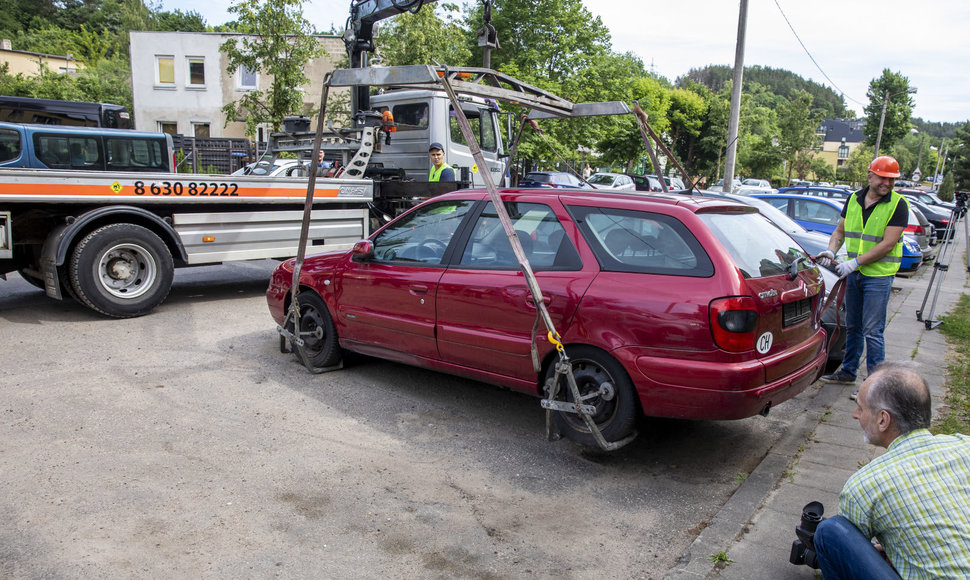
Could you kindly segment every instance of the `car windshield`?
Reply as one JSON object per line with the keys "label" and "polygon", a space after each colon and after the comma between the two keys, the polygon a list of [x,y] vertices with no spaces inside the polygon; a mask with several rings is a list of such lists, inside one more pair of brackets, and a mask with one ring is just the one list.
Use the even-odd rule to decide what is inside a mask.
{"label": "car windshield", "polygon": [[[742,275],[746,278],[755,278],[779,275],[786,273],[793,263],[800,258],[806,258],[807,254],[791,237],[773,225],[766,217],[756,213],[736,214],[707,213],[699,216],[707,225],[731,256]],[[804,260],[801,268],[813,267],[810,260]]]}
{"label": "car windshield", "polygon": [[603,174],[597,174],[590,177],[587,181],[594,185],[612,185],[614,181],[614,177],[609,175]]}

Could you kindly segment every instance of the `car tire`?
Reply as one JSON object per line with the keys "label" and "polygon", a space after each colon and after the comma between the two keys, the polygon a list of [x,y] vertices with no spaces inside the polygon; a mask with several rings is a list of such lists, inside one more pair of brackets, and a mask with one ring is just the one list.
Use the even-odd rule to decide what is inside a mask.
{"label": "car tire", "polygon": [[[630,434],[634,429],[638,413],[638,399],[631,380],[625,370],[614,358],[600,350],[586,346],[575,346],[566,348],[581,397],[598,390],[605,381],[612,385],[612,396],[606,397],[597,396],[583,401],[595,407],[593,419],[607,442],[619,441]],[[556,412],[554,417],[561,433],[570,439],[584,445],[594,446],[598,443],[581,417],[575,413]],[[572,402],[573,398],[564,376],[560,381],[557,399]],[[546,381],[555,375],[555,364],[551,364],[546,373]]]}
{"label": "car tire", "polygon": [[125,318],[140,316],[146,314],[164,301],[170,291],[174,275],[173,259],[167,245],[153,232],[138,225],[122,223],[104,226],[93,231],[83,238],[74,249],[68,269],[69,281],[75,298],[93,310],[112,317]]}
{"label": "car tire", "polygon": [[[327,307],[322,298],[313,291],[305,290],[299,294],[298,300],[300,305],[300,335],[304,341],[303,350],[309,365],[316,368],[333,367],[340,362],[342,355],[335,325]],[[287,324],[287,330],[293,332],[293,326],[292,321]]]}

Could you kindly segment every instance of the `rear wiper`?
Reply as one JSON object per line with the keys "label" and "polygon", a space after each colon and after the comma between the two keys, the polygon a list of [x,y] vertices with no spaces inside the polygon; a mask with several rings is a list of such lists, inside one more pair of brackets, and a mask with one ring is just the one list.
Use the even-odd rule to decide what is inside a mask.
{"label": "rear wiper", "polygon": [[790,280],[794,280],[797,276],[798,271],[798,267],[800,264],[808,259],[808,256],[801,256],[792,262],[787,269],[787,272]]}

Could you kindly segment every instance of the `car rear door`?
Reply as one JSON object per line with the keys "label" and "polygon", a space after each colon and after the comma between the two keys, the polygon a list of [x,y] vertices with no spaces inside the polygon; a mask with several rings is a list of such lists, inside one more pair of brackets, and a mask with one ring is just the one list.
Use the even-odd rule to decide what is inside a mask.
{"label": "car rear door", "polygon": [[[438,283],[437,302],[437,324],[438,348],[443,361],[525,380],[535,378],[530,352],[531,334],[537,318],[537,308],[493,206],[490,201],[477,216],[464,244]],[[513,226],[534,271],[549,313],[559,332],[563,333],[597,270],[593,267],[584,269],[574,243],[576,231],[557,201],[546,198],[545,203],[534,201],[519,201],[506,203]],[[540,324],[537,340],[541,356],[551,348],[545,337],[544,325]],[[523,200],[536,199],[529,195]]]}

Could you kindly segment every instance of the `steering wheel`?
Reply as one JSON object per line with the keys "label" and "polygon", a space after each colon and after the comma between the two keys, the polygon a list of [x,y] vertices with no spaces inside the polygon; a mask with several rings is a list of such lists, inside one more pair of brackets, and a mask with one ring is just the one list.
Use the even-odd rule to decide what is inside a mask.
{"label": "steering wheel", "polygon": [[431,261],[442,257],[448,245],[439,239],[429,238],[419,244],[418,249],[418,259],[424,261]]}

